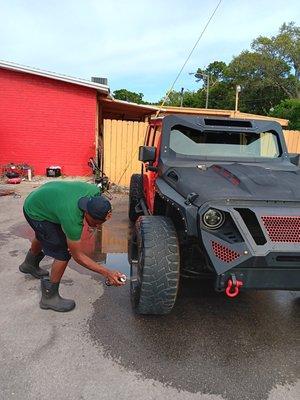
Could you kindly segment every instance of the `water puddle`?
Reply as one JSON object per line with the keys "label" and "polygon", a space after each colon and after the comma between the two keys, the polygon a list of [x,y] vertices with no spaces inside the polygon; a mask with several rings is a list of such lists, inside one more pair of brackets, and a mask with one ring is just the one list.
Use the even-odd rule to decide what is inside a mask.
{"label": "water puddle", "polygon": [[129,277],[129,269],[130,269],[127,257],[127,253],[108,253],[106,257],[106,261],[105,263],[108,268],[117,270],[123,273],[128,277]]}
{"label": "water puddle", "polygon": [[[129,278],[129,265],[127,255],[127,248],[128,244],[127,233],[128,228],[126,224],[119,226],[117,230],[113,224],[102,225],[102,228],[98,230],[92,229],[87,226],[84,226],[83,232],[81,240],[84,253],[97,262],[103,264],[108,268],[113,270],[117,270],[123,273]],[[70,266],[74,267],[74,263],[71,262]]]}

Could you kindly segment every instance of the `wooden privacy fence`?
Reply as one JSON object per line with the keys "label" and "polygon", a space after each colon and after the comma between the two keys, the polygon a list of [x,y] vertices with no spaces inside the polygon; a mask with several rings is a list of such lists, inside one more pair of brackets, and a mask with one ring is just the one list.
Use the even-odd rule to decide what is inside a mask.
{"label": "wooden privacy fence", "polygon": [[141,164],[138,160],[138,147],[143,144],[146,130],[148,124],[144,122],[139,122],[115,120],[104,120],[104,127],[103,131],[104,141],[104,171],[113,183],[120,185],[129,186],[130,178],[133,173],[140,172],[141,168]]}
{"label": "wooden privacy fence", "polygon": [[296,153],[300,154],[300,131],[290,130],[283,130],[284,134],[287,145],[287,146],[289,153]]}
{"label": "wooden privacy fence", "polygon": [[[143,122],[138,122],[115,120],[104,120],[104,170],[112,182],[120,185],[129,186],[131,174],[140,172],[141,164],[138,160],[138,147],[143,144],[145,134],[148,124]],[[300,153],[300,131],[289,131],[285,130],[284,134],[289,153]]]}

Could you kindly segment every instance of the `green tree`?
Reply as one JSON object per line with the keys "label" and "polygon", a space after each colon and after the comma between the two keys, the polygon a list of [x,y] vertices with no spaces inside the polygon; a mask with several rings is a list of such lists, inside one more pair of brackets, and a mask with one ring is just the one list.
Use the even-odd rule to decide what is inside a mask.
{"label": "green tree", "polygon": [[160,101],[159,99],[158,105],[163,104],[163,101],[165,106],[176,106],[176,107],[180,106],[181,100],[181,92],[173,90],[168,94],[168,98],[167,99],[163,98]]}
{"label": "green tree", "polygon": [[[254,40],[252,44],[253,49],[260,54],[264,54],[273,60],[280,61],[288,66],[289,85],[283,87],[288,97],[292,98],[296,97],[300,99],[300,27],[297,27],[294,22],[289,22],[288,24],[284,23],[279,30],[279,34],[270,38],[261,36]],[[275,82],[277,78],[273,76]]]}
{"label": "green tree", "polygon": [[140,104],[145,104],[144,100],[143,102],[143,97],[144,97],[143,93],[138,93],[130,91],[126,89],[118,89],[120,90],[115,90],[113,93],[113,97],[116,99],[126,101],[135,103]]}
{"label": "green tree", "polygon": [[[177,90],[170,93],[165,105],[174,106],[180,106],[182,98],[184,107],[193,107],[204,108],[205,104],[209,77],[209,97],[208,108],[234,109],[235,103],[235,91],[237,85],[241,85],[242,91],[239,97],[239,110],[252,113],[268,115],[271,108],[282,114],[282,117],[294,121],[299,110],[296,102],[280,103],[287,99],[300,99],[300,28],[292,22],[282,24],[277,35],[270,37],[260,36],[251,43],[251,50],[243,51],[231,60],[229,64],[219,60],[213,61],[205,69],[198,68],[195,78],[200,87],[198,91],[186,91],[182,94]],[[114,98],[141,104],[148,104],[143,99],[143,94],[129,91],[124,89],[114,91]],[[293,127],[296,122],[291,122]],[[162,100],[157,103],[161,104]]]}
{"label": "green tree", "polygon": [[235,91],[236,85],[242,85],[242,90],[240,97],[239,109],[242,111],[260,114],[268,114],[270,109],[275,107],[281,101],[287,98],[299,98],[300,92],[299,82],[300,60],[300,28],[292,22],[281,26],[277,35],[270,38],[260,36],[254,40],[251,46],[253,51],[244,51],[233,59],[228,65],[221,61],[215,61],[210,64],[204,69],[198,69],[195,75],[197,82],[202,82],[202,88],[206,90],[207,82],[206,74],[210,76],[209,108],[216,108],[233,109],[235,102]]}
{"label": "green tree", "polygon": [[233,86],[228,75],[228,67],[225,62],[221,61],[214,61],[208,65],[206,69],[198,69],[195,75],[196,82],[202,82],[201,93],[198,97],[199,97],[201,103],[201,107],[205,107],[206,93],[208,85],[208,75],[209,77],[209,95],[208,108],[231,109],[234,105],[234,91]]}
{"label": "green tree", "polygon": [[274,59],[268,55],[256,52],[244,51],[238,56],[233,58],[228,67],[227,72],[230,84],[233,89],[233,95],[232,102],[234,105],[234,95],[236,85],[241,85],[242,89],[240,96],[239,110],[259,114],[267,114],[271,108],[287,97],[286,88],[288,87],[287,76],[289,68],[283,61]]}
{"label": "green tree", "polygon": [[[205,94],[202,89],[198,91],[184,91],[183,94],[183,101],[182,103],[183,107],[201,108],[205,106]],[[181,91],[177,91],[173,90],[169,94],[164,104],[166,106],[172,106],[179,107],[181,104],[181,100],[182,96]],[[164,99],[163,97],[157,104],[157,105],[161,105],[163,103]]]}
{"label": "green tree", "polygon": [[198,68],[198,69],[195,75],[196,79],[197,82],[202,81],[205,83],[206,79],[205,76],[208,75],[210,76],[210,80],[212,85],[216,82],[226,81],[227,77],[227,66],[225,62],[221,61],[215,61],[211,63],[210,63],[207,68],[203,69]]}
{"label": "green tree", "polygon": [[185,91],[184,93],[183,102],[183,106],[185,107],[198,108],[204,108],[205,106],[206,95],[205,91],[200,89],[201,90],[195,91]]}
{"label": "green tree", "polygon": [[270,116],[272,116],[287,119],[289,120],[289,129],[291,129],[300,130],[300,100],[298,99],[288,99],[282,101],[270,112]]}
{"label": "green tree", "polygon": [[233,109],[235,104],[234,105],[235,97],[235,90],[233,86],[230,82],[223,82],[225,81],[217,82],[211,86],[209,96],[209,101],[208,106],[209,108],[218,109]]}

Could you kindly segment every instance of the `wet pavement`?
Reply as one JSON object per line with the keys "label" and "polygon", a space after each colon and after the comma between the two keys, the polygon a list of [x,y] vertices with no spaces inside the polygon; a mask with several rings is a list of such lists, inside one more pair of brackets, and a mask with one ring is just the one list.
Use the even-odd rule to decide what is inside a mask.
{"label": "wet pavement", "polygon": [[[210,282],[182,281],[176,306],[169,316],[137,316],[130,307],[129,284],[122,288],[104,287],[104,291],[96,295],[101,277],[71,262],[71,271],[64,278],[63,285],[71,292],[80,280],[79,273],[84,281],[80,301],[76,310],[68,315],[64,334],[72,332],[80,319],[78,313],[86,301],[87,318],[83,336],[79,331],[74,338],[80,338],[79,355],[71,351],[69,363],[86,368],[88,377],[81,376],[85,383],[85,389],[75,389],[70,382],[70,398],[66,395],[58,398],[87,399],[117,398],[114,390],[104,395],[96,384],[97,378],[102,385],[106,378],[106,387],[117,378],[123,388],[118,398],[165,399],[226,399],[230,400],[245,399],[258,400],[293,399],[300,398],[299,385],[299,351],[300,347],[299,336],[300,321],[299,317],[300,293],[279,291],[257,291],[245,292],[233,300],[214,292]],[[128,226],[126,197],[120,197],[115,203],[113,219],[100,231],[84,230],[84,240],[86,252],[99,262],[103,262],[110,268],[119,270],[129,276],[129,265],[127,259],[127,246]],[[9,237],[29,238],[32,234],[25,223],[19,221],[0,234],[0,246],[5,246]],[[25,253],[26,245],[22,251],[10,246],[7,253],[12,261]],[[88,383],[92,379],[89,364],[104,369],[98,379],[94,372],[92,387]],[[51,312],[52,330],[59,337],[56,318],[63,318]],[[51,350],[51,345],[58,346],[54,335],[47,345],[47,355]],[[28,291],[35,291],[34,281],[28,280]],[[97,350],[102,354],[100,365],[95,360]],[[14,395],[2,397],[0,392],[0,399],[21,398]],[[89,350],[81,348],[86,340],[89,344]],[[32,393],[40,393],[33,384]],[[38,315],[45,315],[45,311],[37,310]],[[50,388],[57,384],[50,379]],[[103,378],[104,370],[108,372],[108,376]],[[61,384],[67,390],[67,383]],[[77,357],[81,357],[78,365]]]}
{"label": "wet pavement", "polygon": [[[173,313],[165,318],[137,316],[132,313],[128,296],[128,288],[124,288],[113,294],[109,293],[94,303],[95,312],[89,323],[91,334],[95,341],[104,346],[106,352],[124,366],[140,373],[144,376],[187,391],[215,394],[219,394],[228,399],[265,399],[273,387],[279,384],[294,383],[299,375],[297,364],[299,357],[299,333],[296,329],[295,321],[299,310],[299,299],[289,293],[272,295],[265,293],[243,294],[234,304],[200,285],[185,283]],[[107,316],[107,310],[111,312],[112,318]]]}
{"label": "wet pavement", "polygon": [[[107,354],[125,367],[142,374],[144,377],[154,379],[183,390],[221,395],[225,398],[232,400],[239,398],[257,400],[267,398],[272,388],[279,384],[294,383],[299,376],[300,324],[299,314],[300,298],[296,292],[272,291],[255,291],[243,293],[236,299],[229,299],[213,290],[211,282],[184,280],[181,285],[178,300],[172,313],[168,316],[138,316],[132,310],[130,300],[129,285],[121,289],[107,288],[105,295],[94,303],[94,313],[89,322],[90,333],[95,341],[103,346]],[[129,267],[125,244],[119,246],[119,253],[105,253],[105,264],[110,268],[119,270],[129,276]],[[123,232],[123,237],[130,236],[130,230],[126,216],[127,204],[123,203],[118,209],[116,229],[111,223],[109,236],[112,241],[114,234]]]}

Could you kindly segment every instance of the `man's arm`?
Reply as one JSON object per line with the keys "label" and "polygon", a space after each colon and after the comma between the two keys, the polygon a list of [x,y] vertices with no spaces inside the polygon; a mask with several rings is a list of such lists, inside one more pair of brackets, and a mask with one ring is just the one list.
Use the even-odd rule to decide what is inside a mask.
{"label": "man's arm", "polygon": [[122,286],[125,284],[118,279],[124,275],[121,273],[116,271],[112,271],[97,263],[85,254],[83,252],[81,248],[81,241],[72,241],[67,239],[68,248],[72,256],[77,263],[83,266],[104,276],[108,280],[111,285],[118,286]]}

